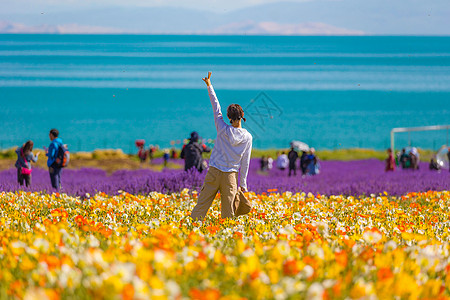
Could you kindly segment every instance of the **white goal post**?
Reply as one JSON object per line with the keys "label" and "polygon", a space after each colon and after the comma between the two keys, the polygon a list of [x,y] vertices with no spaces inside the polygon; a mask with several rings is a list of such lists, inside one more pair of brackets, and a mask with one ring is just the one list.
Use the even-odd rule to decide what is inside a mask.
{"label": "white goal post", "polygon": [[448,147],[449,143],[449,133],[450,125],[436,125],[432,126],[412,127],[397,128],[393,128],[390,133],[391,137],[391,149],[394,154],[395,148],[395,139],[394,137],[395,133],[404,132],[422,131],[441,130],[447,130],[447,141],[446,143]]}

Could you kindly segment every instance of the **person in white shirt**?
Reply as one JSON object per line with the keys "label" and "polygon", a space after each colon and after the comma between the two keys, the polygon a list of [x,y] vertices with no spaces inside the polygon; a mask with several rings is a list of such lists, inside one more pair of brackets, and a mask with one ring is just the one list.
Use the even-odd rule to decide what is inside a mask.
{"label": "person in white shirt", "polygon": [[218,191],[220,191],[221,199],[221,218],[232,218],[234,215],[233,203],[238,189],[238,173],[240,169],[240,187],[243,191],[247,191],[247,178],[252,146],[252,136],[246,129],[242,128],[241,123],[242,120],[246,121],[242,107],[237,104],[231,104],[227,109],[227,116],[230,121],[231,125],[226,124],[223,118],[220,105],[210,81],[211,73],[210,71],[207,77],[203,78],[207,86],[208,91],[214,114],[214,119],[217,132],[217,138],[209,162],[210,167],[206,175],[205,180],[199,195],[197,203],[191,213],[192,220],[203,220],[207,213]]}
{"label": "person in white shirt", "polygon": [[288,166],[289,162],[288,156],[284,153],[286,152],[281,152],[283,153],[279,156],[278,157],[276,162],[277,168],[281,170],[285,170]]}
{"label": "person in white shirt", "polygon": [[273,158],[269,156],[267,160],[268,162],[268,167],[267,167],[269,171],[272,170],[273,166]]}

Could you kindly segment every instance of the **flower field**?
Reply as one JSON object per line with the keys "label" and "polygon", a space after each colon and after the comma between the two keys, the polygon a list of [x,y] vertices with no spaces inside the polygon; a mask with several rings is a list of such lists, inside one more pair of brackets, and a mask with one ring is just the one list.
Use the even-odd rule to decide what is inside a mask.
{"label": "flower field", "polygon": [[449,221],[450,191],[411,193],[401,196],[377,195],[359,196],[329,196],[287,192],[280,194],[269,191],[265,194],[248,193],[254,207],[249,215],[230,220],[220,219],[219,201],[215,201],[204,222],[194,223],[188,216],[196,202],[197,192],[185,189],[181,193],[165,194],[154,192],[142,196],[119,192],[116,196],[99,193],[85,199],[54,193],[0,192],[1,221],[0,274],[0,298],[49,299],[315,299],[445,299],[450,297],[450,262]]}
{"label": "flower field", "polygon": [[[431,190],[439,191],[450,190],[450,172],[443,170],[442,172],[430,171],[426,163],[421,163],[419,171],[403,170],[388,173],[384,172],[384,162],[376,160],[345,161],[321,161],[321,173],[316,176],[303,178],[298,174],[294,177],[288,177],[288,171],[274,169],[267,173],[259,172],[259,159],[251,159],[248,180],[248,190],[261,194],[269,189],[276,189],[281,193],[287,191],[331,195],[350,195],[357,196],[383,193],[385,191],[390,195],[400,196],[412,192],[421,192]],[[194,172],[187,173],[182,170],[165,170],[161,172],[146,170],[119,170],[108,176],[104,170],[92,169],[82,169],[78,170],[64,169],[62,176],[62,192],[75,196],[83,196],[87,193],[92,194],[103,192],[109,195],[116,195],[121,190],[133,194],[147,194],[153,191],[164,193],[179,192],[185,188],[199,191],[204,180],[205,172],[201,174]],[[44,191],[53,192],[50,183],[48,171],[35,168],[33,172],[32,186],[28,189],[19,187],[16,181],[16,169],[0,171],[0,191],[16,191],[20,189],[37,192]],[[183,160],[173,161],[182,164]]]}

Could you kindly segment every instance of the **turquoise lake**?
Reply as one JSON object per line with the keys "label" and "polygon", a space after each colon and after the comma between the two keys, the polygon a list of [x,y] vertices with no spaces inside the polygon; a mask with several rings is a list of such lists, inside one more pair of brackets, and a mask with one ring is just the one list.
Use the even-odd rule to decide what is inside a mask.
{"label": "turquoise lake", "polygon": [[[264,36],[187,36],[119,35],[0,35],[0,148],[8,148],[32,139],[36,147],[49,146],[48,131],[54,127],[59,129],[63,140],[72,151],[90,151],[97,148],[120,148],[127,152],[135,152],[134,139],[145,139],[147,143],[170,148],[172,140],[177,147],[195,129],[205,139],[215,139],[215,129],[211,107],[205,85],[201,78],[212,70],[212,81],[224,112],[230,103],[239,103],[244,107],[247,119],[245,126],[254,135],[254,148],[288,148],[290,140],[301,140],[318,149],[333,149],[357,147],[383,149],[390,146],[390,130],[395,127],[405,127],[450,124],[450,37],[286,37]],[[415,146],[434,150],[447,142],[447,131],[400,134],[396,137],[396,147]]]}

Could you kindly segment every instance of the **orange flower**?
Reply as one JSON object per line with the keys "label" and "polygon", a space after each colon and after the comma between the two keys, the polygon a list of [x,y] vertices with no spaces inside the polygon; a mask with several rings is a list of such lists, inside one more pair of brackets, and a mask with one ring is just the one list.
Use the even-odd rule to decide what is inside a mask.
{"label": "orange flower", "polygon": [[285,275],[292,276],[296,275],[300,271],[298,265],[297,261],[293,260],[287,260],[283,265],[283,271]]}
{"label": "orange flower", "polygon": [[382,281],[388,279],[392,278],[394,276],[390,268],[384,267],[386,268],[380,268],[377,273],[378,280]]}
{"label": "orange flower", "polygon": [[134,292],[135,294],[134,287],[132,284],[129,283],[125,285],[122,291],[122,299],[125,300],[132,300],[134,297]]}
{"label": "orange flower", "polygon": [[194,288],[192,288],[189,292],[191,299],[198,300],[215,300],[220,299],[220,291],[216,289],[212,289],[210,288],[203,290],[204,291]]}
{"label": "orange flower", "polygon": [[51,211],[51,215],[54,217],[57,217],[61,216],[61,211],[58,209],[54,209]]}
{"label": "orange flower", "polygon": [[83,216],[79,215],[77,215],[74,219],[74,221],[78,224],[76,225],[81,226],[87,224],[87,222]]}
{"label": "orange flower", "polygon": [[46,262],[46,265],[47,263],[49,269],[53,269],[60,266],[60,261],[58,257],[51,255],[47,255],[49,256],[44,256],[42,261]]}
{"label": "orange flower", "polygon": [[343,250],[339,252],[336,252],[335,255],[335,259],[337,263],[343,267],[346,267],[348,262],[348,259],[347,252]]}

